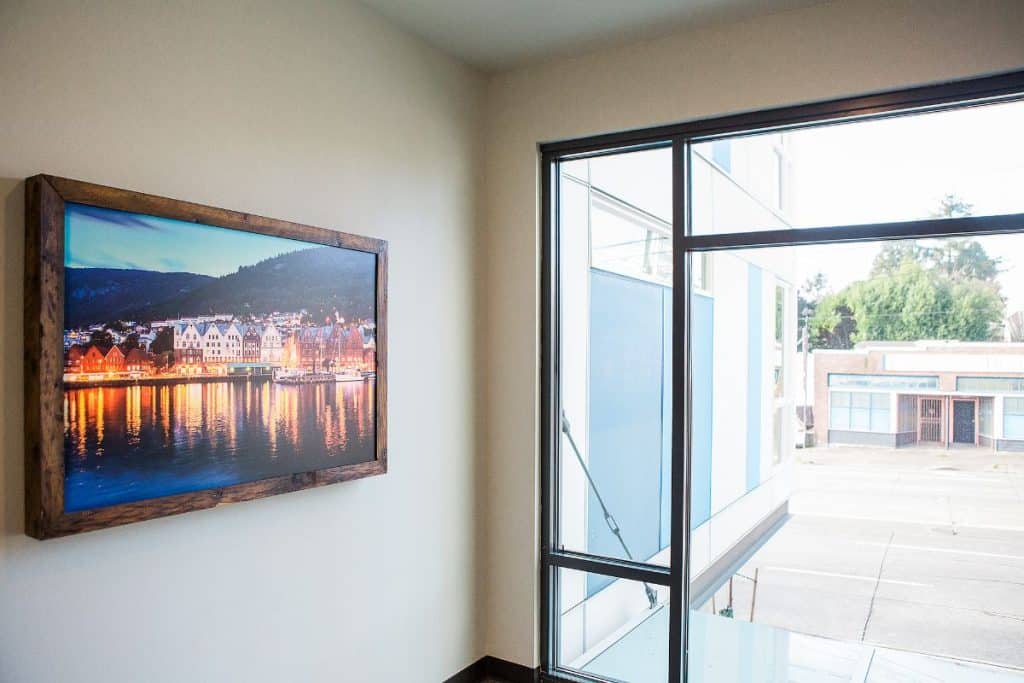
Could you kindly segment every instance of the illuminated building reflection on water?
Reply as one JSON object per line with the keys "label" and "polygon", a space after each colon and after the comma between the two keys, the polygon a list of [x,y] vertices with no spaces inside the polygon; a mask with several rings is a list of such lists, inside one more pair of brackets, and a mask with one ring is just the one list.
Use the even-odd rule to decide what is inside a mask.
{"label": "illuminated building reflection on water", "polygon": [[74,511],[246,482],[265,478],[373,460],[375,453],[375,381],[329,383],[286,386],[263,380],[114,387],[69,388],[65,390],[64,411],[66,475],[65,508]]}

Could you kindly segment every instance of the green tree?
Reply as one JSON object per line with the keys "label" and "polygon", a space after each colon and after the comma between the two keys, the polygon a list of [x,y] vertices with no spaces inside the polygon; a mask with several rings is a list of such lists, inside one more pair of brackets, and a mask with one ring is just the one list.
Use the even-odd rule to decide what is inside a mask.
{"label": "green tree", "polygon": [[846,290],[839,293],[827,294],[816,304],[814,311],[808,322],[809,327],[810,349],[847,349],[852,347],[857,329],[857,322],[848,300]]}
{"label": "green tree", "polygon": [[895,242],[888,242],[883,245],[873,262],[871,273],[872,277],[895,274],[906,260],[920,262],[924,260],[924,250],[916,241],[899,241]]}
{"label": "green tree", "polygon": [[129,333],[121,344],[122,351],[126,353],[131,350],[141,348],[139,337],[139,333],[133,332]]}
{"label": "green tree", "polygon": [[947,193],[940,201],[940,205],[938,209],[932,212],[931,216],[937,218],[963,217],[972,215],[973,208],[973,204],[966,202],[953,193]]}
{"label": "green tree", "polygon": [[169,327],[164,327],[158,331],[154,340],[151,344],[149,350],[154,356],[154,360],[155,366],[159,369],[174,366],[174,350],[173,346],[174,336],[173,328]]}
{"label": "green tree", "polygon": [[927,252],[927,257],[934,266],[951,278],[959,280],[974,280],[994,281],[1000,272],[1000,259],[990,257],[980,243],[975,240],[967,239],[946,239],[939,246],[933,247]]}
{"label": "green tree", "polygon": [[[872,276],[895,274],[905,260],[916,261],[930,268],[937,268],[951,278],[964,280],[973,279],[994,281],[999,274],[1001,259],[990,257],[978,241],[971,239],[944,239],[936,241],[907,241],[891,242],[884,245],[873,263]],[[950,193],[943,197],[937,210],[930,213],[933,218],[958,218],[972,215],[973,205]]]}
{"label": "green tree", "polygon": [[824,274],[820,272],[807,279],[805,283],[798,291],[798,317],[802,325],[806,321],[813,317],[818,303],[827,292],[828,288],[827,282],[827,278]]}
{"label": "green tree", "polygon": [[991,257],[977,240],[969,239],[953,239],[947,238],[930,244],[925,242],[909,241],[892,242],[884,245],[874,260],[871,272],[872,277],[892,275],[898,272],[904,262],[917,262],[928,268],[934,268],[952,279],[965,280],[972,279],[994,281],[1000,272],[1001,259]]}
{"label": "green tree", "polygon": [[[967,341],[982,341],[998,338],[1006,307],[997,280],[1002,260],[990,256],[976,239],[951,239],[889,242],[883,245],[875,259],[868,279],[853,283],[835,294],[823,294],[809,283],[805,288],[810,294],[800,308],[810,322],[812,348],[850,348],[859,341],[911,341],[923,339],[951,339]],[[952,218],[970,216],[974,206],[953,194],[946,194],[932,217]]]}
{"label": "green tree", "polygon": [[150,352],[157,354],[171,352],[173,352],[174,331],[172,327],[161,327],[150,346]]}
{"label": "green tree", "polygon": [[825,296],[817,305],[815,313],[810,322],[812,343],[815,348],[850,348],[860,341],[913,341],[923,339],[952,339],[966,341],[984,341],[999,338],[999,323],[1003,320],[1005,305],[995,282],[981,279],[952,277],[943,269],[937,266],[928,267],[918,260],[904,260],[897,271],[877,275],[866,280],[853,283],[840,292]]}

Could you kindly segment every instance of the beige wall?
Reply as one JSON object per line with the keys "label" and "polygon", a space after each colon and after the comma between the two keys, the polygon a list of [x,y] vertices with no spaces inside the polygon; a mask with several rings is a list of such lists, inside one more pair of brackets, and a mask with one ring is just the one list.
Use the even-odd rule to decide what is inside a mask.
{"label": "beige wall", "polygon": [[[23,683],[66,681],[390,681],[436,683],[484,654],[477,628],[473,367],[463,361],[473,350],[474,182],[483,82],[480,77],[345,0],[203,0],[174,2],[4,0],[0,2],[0,306],[0,681]],[[390,241],[390,473],[380,477],[47,542],[22,536],[22,178],[42,171],[382,238]]]}
{"label": "beige wall", "polygon": [[538,394],[538,186],[536,142],[899,87],[1024,67],[1024,3],[1014,0],[975,2],[960,0],[845,0],[838,2],[558,60],[503,74],[489,82],[482,253],[487,278],[479,309],[483,343],[481,450],[487,461],[484,496],[487,512],[483,542],[486,581],[482,595],[487,620],[486,647],[489,654],[527,664],[536,663]]}

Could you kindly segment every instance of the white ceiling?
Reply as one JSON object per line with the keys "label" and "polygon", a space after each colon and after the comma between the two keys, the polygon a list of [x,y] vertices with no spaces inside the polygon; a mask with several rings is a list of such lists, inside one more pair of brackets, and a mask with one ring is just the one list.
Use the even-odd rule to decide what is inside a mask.
{"label": "white ceiling", "polygon": [[408,31],[419,36],[448,53],[485,70],[496,71],[557,54],[565,54],[606,41],[612,41],[716,22],[733,20],[821,3],[824,0],[361,0],[364,4]]}

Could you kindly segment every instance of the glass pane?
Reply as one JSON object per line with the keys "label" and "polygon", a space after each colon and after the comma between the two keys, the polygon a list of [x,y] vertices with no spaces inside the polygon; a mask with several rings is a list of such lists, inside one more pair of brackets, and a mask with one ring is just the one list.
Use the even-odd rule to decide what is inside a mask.
{"label": "glass pane", "polygon": [[[627,683],[662,683],[667,680],[669,614],[668,602],[669,588],[566,569],[557,569],[559,603],[557,628],[556,663],[559,667]],[[600,591],[591,594],[587,587],[595,583],[603,585]]]}
{"label": "glass pane", "polygon": [[1024,439],[1024,416],[1013,414],[1007,414],[1005,417],[1004,437],[1007,439]]}
{"label": "glass pane", "polygon": [[[994,215],[1024,212],[1024,139],[1018,130],[1024,117],[1024,102],[1009,102],[947,111],[811,127],[780,133],[753,135],[696,144],[692,148],[693,233],[698,235],[778,229],[888,222],[969,215]],[[716,162],[723,144],[728,144],[731,164]]]}
{"label": "glass pane", "polygon": [[886,409],[872,409],[870,420],[870,430],[873,432],[890,432],[890,412]]}
{"label": "glass pane", "polygon": [[1024,414],[1024,399],[1016,398],[1006,398],[1004,401],[1004,409],[1007,414]]}
{"label": "glass pane", "polygon": [[[690,304],[711,306],[704,323],[690,326],[690,349],[710,348],[710,355],[692,361],[693,407],[711,405],[709,417],[691,421],[692,496],[704,510],[691,534],[690,672],[700,681],[850,680],[845,665],[861,661],[857,680],[895,680],[889,651],[900,650],[906,680],[988,680],[964,662],[985,661],[1010,680],[1024,669],[1024,649],[999,646],[1024,638],[1020,619],[1017,584],[1024,574],[1024,503],[1015,469],[1024,465],[1024,403],[1013,382],[963,383],[961,377],[1024,379],[1024,327],[1015,327],[1013,311],[1024,311],[1024,234],[978,238],[715,251],[712,294]],[[799,314],[786,319],[781,347],[793,380],[776,396],[771,361],[779,353],[773,311],[779,281]],[[779,458],[778,433],[786,434]]]}
{"label": "glass pane", "polygon": [[830,424],[833,429],[849,429],[850,425],[849,411],[849,407],[840,406],[833,404],[830,413],[831,417]]}
{"label": "glass pane", "polygon": [[[995,391],[1002,393],[1021,393],[1024,389],[1024,380],[1018,378],[1004,377],[958,377],[956,382],[957,390],[962,392],[981,391],[986,391],[990,392]],[[1014,319],[1012,315],[1008,322],[1012,323]]]}
{"label": "glass pane", "polygon": [[[561,401],[564,414],[559,467],[559,547],[606,557],[668,565],[670,535],[671,387],[671,149],[663,148],[564,162],[558,171],[560,218]],[[601,577],[590,577],[587,590],[595,592],[603,588]]]}
{"label": "glass pane", "polygon": [[832,373],[828,378],[828,385],[834,387],[886,388],[927,389],[937,389],[939,385],[939,376],[909,376],[857,374],[853,375]]}

